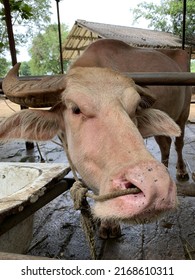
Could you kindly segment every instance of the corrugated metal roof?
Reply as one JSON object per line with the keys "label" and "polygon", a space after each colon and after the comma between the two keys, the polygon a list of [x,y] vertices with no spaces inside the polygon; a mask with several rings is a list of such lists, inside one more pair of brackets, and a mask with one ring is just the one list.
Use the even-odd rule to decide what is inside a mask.
{"label": "corrugated metal roof", "polygon": [[132,46],[144,47],[161,48],[181,48],[181,40],[176,36],[170,33],[138,28],[123,26],[92,22],[90,22],[83,20],[77,20],[63,44],[63,58],[66,60],[74,59],[76,57],[92,42],[98,39],[103,38],[116,39],[121,40],[127,43]]}

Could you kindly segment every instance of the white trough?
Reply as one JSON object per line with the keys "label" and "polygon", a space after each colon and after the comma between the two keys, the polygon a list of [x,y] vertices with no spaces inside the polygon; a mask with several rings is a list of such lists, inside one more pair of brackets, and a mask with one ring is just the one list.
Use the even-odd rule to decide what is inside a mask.
{"label": "white trough", "polygon": [[[69,168],[63,164],[33,163],[16,163],[4,162],[0,164],[0,230],[5,224],[5,222],[11,218],[13,221],[17,219],[17,216],[32,205],[37,203],[41,197],[43,197],[48,190],[55,186],[56,182],[60,182],[69,171]],[[33,229],[33,214],[27,218],[4,233],[0,237],[0,252],[24,253],[26,252],[31,242]]]}

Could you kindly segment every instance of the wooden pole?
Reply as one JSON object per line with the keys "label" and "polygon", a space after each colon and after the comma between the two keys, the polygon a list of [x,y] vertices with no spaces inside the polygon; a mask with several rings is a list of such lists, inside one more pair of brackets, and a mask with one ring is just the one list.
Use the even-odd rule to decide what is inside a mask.
{"label": "wooden pole", "polygon": [[11,12],[9,0],[3,0],[3,2],[2,2],[4,6],[5,12],[5,18],[7,30],[9,41],[10,52],[11,54],[12,66],[14,66],[17,62],[16,52],[14,36],[13,31],[12,25]]}

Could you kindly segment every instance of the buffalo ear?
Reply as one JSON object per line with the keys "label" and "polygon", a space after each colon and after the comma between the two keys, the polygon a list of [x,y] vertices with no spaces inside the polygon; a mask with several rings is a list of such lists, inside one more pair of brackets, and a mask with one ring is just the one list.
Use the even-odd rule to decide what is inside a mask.
{"label": "buffalo ear", "polygon": [[174,120],[168,116],[165,112],[155,109],[150,108],[148,109],[139,110],[137,116],[137,125],[140,132],[143,137],[158,136],[162,135],[167,136],[176,136],[176,137],[180,136],[181,132],[180,127],[176,124]]}
{"label": "buffalo ear", "polygon": [[0,140],[7,141],[13,139],[20,139],[34,141],[45,141],[50,140],[60,132],[63,128],[63,106],[60,104],[58,104],[49,110],[40,110],[30,109],[22,110],[14,114],[6,119],[0,123]]}
{"label": "buffalo ear", "polygon": [[156,99],[155,95],[151,93],[151,91],[146,87],[142,87],[138,85],[135,85],[136,90],[139,94],[141,98],[141,101],[139,105],[142,108],[149,108],[155,103]]}

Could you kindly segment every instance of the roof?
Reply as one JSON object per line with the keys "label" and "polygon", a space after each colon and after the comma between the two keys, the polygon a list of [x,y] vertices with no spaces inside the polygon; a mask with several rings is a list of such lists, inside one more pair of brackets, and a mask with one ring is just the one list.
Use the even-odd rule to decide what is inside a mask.
{"label": "roof", "polygon": [[115,39],[121,40],[132,46],[144,47],[159,48],[181,48],[182,43],[180,38],[170,33],[152,30],[123,26],[107,24],[102,23],[90,22],[83,20],[78,19],[75,23],[68,35],[63,44],[63,59],[66,60],[74,59],[76,57],[92,42],[100,38]]}

